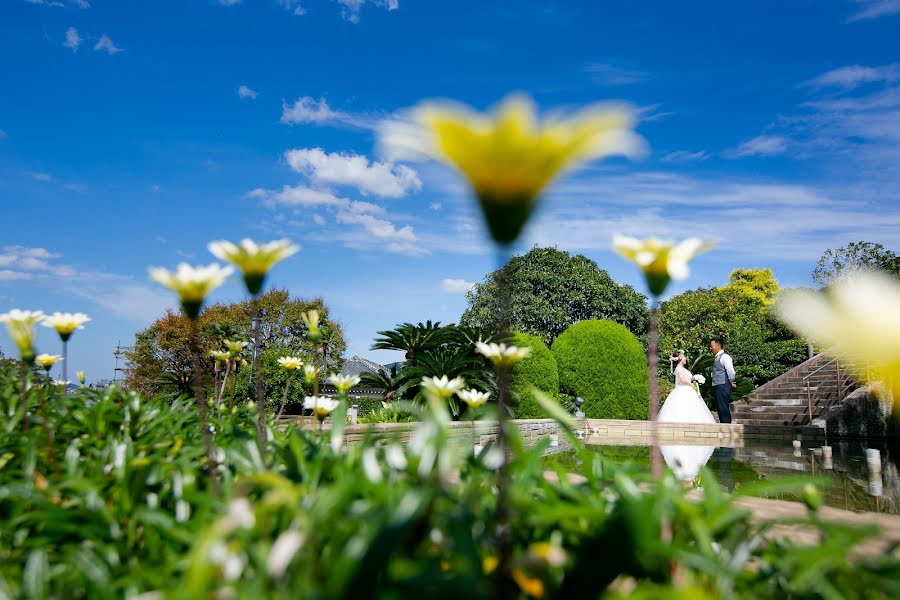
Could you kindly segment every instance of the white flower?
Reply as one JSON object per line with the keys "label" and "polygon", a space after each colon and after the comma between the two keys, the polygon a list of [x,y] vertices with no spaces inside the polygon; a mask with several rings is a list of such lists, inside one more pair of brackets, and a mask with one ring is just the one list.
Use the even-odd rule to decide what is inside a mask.
{"label": "white flower", "polygon": [[35,353],[33,348],[34,336],[34,325],[42,320],[46,317],[42,311],[25,311],[18,309],[14,309],[6,313],[0,315],[0,323],[6,323],[10,335],[19,350],[21,359],[29,364],[34,361]]}
{"label": "white flower", "polygon": [[321,339],[321,332],[319,328],[320,315],[318,310],[314,309],[311,309],[301,314],[301,318],[307,329],[307,336],[311,341],[316,342]]}
{"label": "white flower", "polygon": [[281,367],[287,370],[292,371],[300,368],[304,364],[302,360],[298,357],[294,356],[286,356],[278,358],[277,362]]}
{"label": "white flower", "polygon": [[408,463],[404,453],[403,448],[396,444],[390,444],[385,450],[385,459],[387,463],[391,468],[399,471],[406,469]]}
{"label": "white flower", "polygon": [[686,279],[690,273],[688,262],[695,256],[711,248],[712,244],[696,238],[689,238],[677,244],[653,238],[642,240],[615,234],[612,247],[620,254],[638,265],[645,275],[651,293],[657,296],[662,294],[671,279],[680,280]]}
{"label": "white flower", "polygon": [[209,352],[209,356],[218,362],[223,363],[227,361],[230,357],[230,353],[226,351],[214,350]]}
{"label": "white flower", "polygon": [[240,576],[244,568],[244,559],[238,554],[231,551],[222,541],[216,541],[210,546],[209,553],[209,561],[221,568],[223,578],[229,582],[237,580]]}
{"label": "white flower", "polygon": [[327,381],[336,387],[339,393],[345,393],[354,386],[360,383],[361,380],[359,376],[355,375],[346,375],[332,374],[327,379]]}
{"label": "white flower", "polygon": [[369,481],[373,483],[379,483],[382,479],[382,472],[379,464],[378,463],[376,452],[373,447],[368,447],[363,451],[361,459],[364,474]]}
{"label": "white flower", "polygon": [[64,360],[62,356],[58,355],[40,354],[35,358],[35,362],[40,366],[45,369],[49,371],[53,367],[56,362]]}
{"label": "white flower", "polygon": [[242,272],[249,292],[254,295],[258,294],[261,289],[264,278],[273,265],[297,252],[300,248],[287,240],[279,240],[263,244],[258,244],[249,239],[244,239],[237,245],[227,241],[217,241],[210,243],[208,247],[211,253],[220,259],[236,265]]}
{"label": "white flower", "polygon": [[335,410],[339,404],[339,402],[330,397],[318,396],[308,396],[304,398],[303,408],[307,410],[312,410],[315,416],[322,420]]}
{"label": "white flower", "polygon": [[183,500],[179,499],[176,503],[175,508],[175,516],[176,522],[180,522],[179,523],[187,521],[190,517],[191,508],[189,503]]}
{"label": "white flower", "polygon": [[272,546],[267,561],[267,571],[270,577],[274,579],[278,579],[283,575],[296,553],[302,546],[305,540],[304,535],[295,529],[288,529],[279,536]]}
{"label": "white flower", "polygon": [[304,375],[306,383],[313,383],[316,379],[319,373],[319,369],[311,364],[306,364],[304,367]]}
{"label": "white flower", "polygon": [[490,393],[481,391],[474,389],[468,389],[458,392],[457,396],[469,406],[473,408],[479,407],[487,402],[490,397]]}
{"label": "white flower", "polygon": [[439,378],[437,377],[423,377],[421,383],[422,387],[429,391],[441,399],[448,399],[464,387],[465,383],[464,378],[458,377],[451,380],[445,375]]}
{"label": "white flower", "polygon": [[178,295],[184,310],[189,318],[194,319],[199,315],[200,308],[207,295],[214,289],[220,286],[234,270],[230,267],[224,267],[214,263],[207,266],[193,267],[185,263],[180,263],[175,272],[159,267],[151,267],[149,271],[151,279],[175,291]]}
{"label": "white flower", "polygon": [[531,349],[527,347],[518,347],[501,343],[485,343],[480,341],[475,344],[477,352],[483,355],[496,365],[501,366],[508,366],[514,363],[529,357],[531,353]]}
{"label": "white flower", "polygon": [[76,372],[76,375],[78,380],[81,385],[85,385],[85,372],[80,370]]}
{"label": "white flower", "polygon": [[91,320],[86,314],[80,313],[67,313],[55,312],[43,320],[42,325],[55,329],[63,342],[67,341],[72,334],[77,329],[84,329],[83,324]]}
{"label": "white flower", "polygon": [[702,385],[706,383],[706,378],[701,374],[696,374],[693,376],[693,380]]}
{"label": "white flower", "polygon": [[238,341],[224,340],[224,344],[228,350],[232,354],[239,354],[249,343],[245,341]]}
{"label": "white flower", "polygon": [[72,383],[71,382],[70,380],[66,380],[58,379],[53,381],[53,384],[60,387],[65,387]]}

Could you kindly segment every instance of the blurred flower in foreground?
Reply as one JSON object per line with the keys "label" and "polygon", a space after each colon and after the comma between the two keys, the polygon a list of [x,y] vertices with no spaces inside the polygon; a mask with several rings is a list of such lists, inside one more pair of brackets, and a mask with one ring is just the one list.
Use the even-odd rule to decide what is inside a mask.
{"label": "blurred flower in foreground", "polygon": [[439,378],[437,377],[423,377],[421,383],[422,387],[439,398],[444,399],[448,399],[458,392],[464,387],[465,383],[464,378],[458,377],[451,380],[445,375]]}
{"label": "blurred flower in foreground", "polygon": [[91,320],[86,314],[80,313],[67,313],[55,312],[51,315],[46,317],[42,322],[43,325],[56,330],[63,342],[69,341],[68,340],[76,329],[84,329],[83,324]]}
{"label": "blurred flower in foreground", "polygon": [[44,369],[49,372],[52,368],[58,361],[62,361],[63,357],[59,355],[40,354],[35,358],[35,362]]}
{"label": "blurred flower in foreground", "polygon": [[339,404],[340,403],[332,398],[321,396],[308,396],[304,398],[303,407],[304,409],[313,411],[313,414],[322,422],[330,413],[336,409]]}
{"label": "blurred flower in foreground", "polygon": [[335,386],[335,387],[339,393],[345,393],[350,389],[361,381],[360,377],[356,375],[346,375],[332,374],[327,379],[328,382]]}
{"label": "blurred flower in foreground", "polygon": [[82,387],[85,383],[85,372],[83,371],[77,371],[76,374],[77,378],[79,382]]}
{"label": "blurred flower in foreground", "polygon": [[235,355],[240,353],[249,343],[245,341],[238,341],[224,340],[224,344],[228,350],[231,355]]}
{"label": "blurred flower in foreground", "polygon": [[841,279],[823,292],[807,290],[789,290],[782,293],[776,303],[776,310],[782,319],[800,334],[821,346],[831,348],[837,354],[848,354],[846,362],[863,379],[880,380],[890,388],[896,401],[900,400],[900,284],[895,278],[872,272],[861,272]]}
{"label": "blurred flower in foreground", "polygon": [[208,247],[211,253],[220,259],[234,264],[242,271],[245,283],[249,293],[254,296],[260,293],[266,276],[271,267],[275,264],[299,251],[299,247],[286,240],[279,240],[262,244],[258,244],[249,239],[244,239],[238,244],[226,241],[219,241],[211,242]]}
{"label": "blurred flower in foreground", "polygon": [[480,341],[475,344],[476,348],[476,352],[486,357],[496,366],[507,366],[524,359],[530,356],[531,349],[527,347],[518,347],[501,343],[485,343]]}
{"label": "blurred flower in foreground", "polygon": [[219,363],[225,363],[230,357],[230,353],[226,351],[217,350],[209,351],[209,356]]}
{"label": "blurred flower in foreground", "polygon": [[318,342],[321,338],[321,331],[319,327],[319,322],[320,318],[318,310],[311,309],[301,314],[301,318],[307,329],[307,338],[313,342]]}
{"label": "blurred flower in foreground", "polygon": [[537,199],[549,183],[562,172],[589,160],[611,155],[635,156],[643,150],[643,140],[632,131],[634,112],[626,107],[591,105],[572,115],[550,114],[540,121],[533,102],[527,96],[513,95],[504,100],[490,115],[478,113],[463,105],[441,101],[426,101],[413,108],[405,120],[389,120],[380,125],[379,140],[385,156],[398,160],[428,158],[440,160],[458,169],[468,180],[481,205],[492,237],[500,244],[509,244],[517,238],[530,215]]}
{"label": "blurred flower in foreground", "polygon": [[318,368],[311,364],[306,364],[304,367],[304,378],[307,383],[314,383],[317,379],[319,372]]}
{"label": "blurred flower in foreground", "polygon": [[290,371],[298,369],[304,364],[302,360],[298,357],[292,356],[286,356],[278,358],[277,363],[283,368]]}
{"label": "blurred flower in foreground", "polygon": [[46,317],[42,311],[25,311],[18,309],[14,309],[6,313],[0,315],[0,323],[6,323],[10,335],[19,350],[21,360],[29,364],[33,363],[35,359],[35,352],[33,347],[34,337],[34,325],[42,320]]}
{"label": "blurred flower in foreground", "polygon": [[60,379],[53,381],[53,384],[59,387],[64,387],[68,386],[71,382],[71,381]]}
{"label": "blurred flower in foreground", "polygon": [[684,280],[691,274],[687,263],[697,255],[711,248],[712,244],[696,238],[691,238],[676,244],[653,238],[642,240],[615,234],[612,247],[620,254],[638,265],[643,270],[650,292],[655,296],[662,295],[671,280]]}
{"label": "blurred flower in foreground", "polygon": [[486,403],[490,397],[490,393],[481,391],[474,389],[467,389],[458,391],[457,396],[466,403],[469,407],[476,408]]}
{"label": "blurred flower in foreground", "polygon": [[149,271],[151,279],[169,288],[177,293],[186,316],[192,320],[198,317],[203,303],[208,293],[221,285],[234,270],[230,267],[224,267],[214,263],[207,266],[193,267],[185,263],[180,263],[175,272],[159,267],[151,267]]}

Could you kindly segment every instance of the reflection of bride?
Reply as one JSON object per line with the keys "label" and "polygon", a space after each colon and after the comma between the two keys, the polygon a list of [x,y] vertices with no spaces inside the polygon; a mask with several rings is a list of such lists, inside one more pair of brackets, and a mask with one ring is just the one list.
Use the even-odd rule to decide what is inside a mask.
{"label": "reflection of bride", "polygon": [[663,445],[660,449],[666,463],[678,479],[684,481],[693,481],[697,476],[701,468],[706,465],[713,453],[715,447],[711,446]]}
{"label": "reflection of bride", "polygon": [[714,423],[715,419],[693,386],[692,374],[685,366],[686,357],[682,351],[672,354],[671,360],[671,366],[675,379],[675,387],[666,399],[658,415],[658,422],[697,423]]}

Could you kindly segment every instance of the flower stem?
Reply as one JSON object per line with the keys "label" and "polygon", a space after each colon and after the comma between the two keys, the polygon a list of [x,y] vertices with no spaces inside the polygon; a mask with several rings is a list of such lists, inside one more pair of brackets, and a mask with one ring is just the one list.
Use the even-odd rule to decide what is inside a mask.
{"label": "flower stem", "polygon": [[662,460],[660,452],[658,418],[658,408],[659,404],[658,391],[658,297],[653,297],[651,304],[647,354],[649,392],[648,409],[652,432],[651,451],[651,472],[656,478],[662,474]]}
{"label": "flower stem", "polygon": [[21,363],[20,374],[20,380],[21,402],[23,414],[23,431],[28,432],[30,427],[28,412],[28,365],[24,361]]}
{"label": "flower stem", "polygon": [[[494,591],[497,598],[511,598],[512,550],[512,541],[510,528],[509,479],[509,464],[508,397],[508,367],[499,365],[496,369],[498,394],[498,447],[502,460],[498,473],[497,488],[497,501],[495,511],[495,531],[498,561]],[[497,282],[498,290],[498,316],[497,327],[498,343],[506,340],[510,324],[511,305],[509,276],[507,265],[512,253],[506,245],[498,247],[498,261],[500,265]]]}
{"label": "flower stem", "polygon": [[276,421],[282,417],[286,404],[287,396],[289,388],[291,381],[289,372],[286,380],[282,399],[277,416],[276,417]]}
{"label": "flower stem", "polygon": [[229,405],[232,409],[235,404],[235,396],[237,376],[238,366],[236,359],[231,359],[235,364],[235,371],[232,377],[232,384],[230,392]]}
{"label": "flower stem", "polygon": [[[68,362],[67,349],[68,343],[64,340],[62,343],[62,351],[63,355],[62,366],[62,381],[67,382],[67,367]],[[61,395],[63,396],[67,394],[67,383],[66,383],[61,386]]]}
{"label": "flower stem", "polygon": [[252,300],[254,320],[255,325],[253,330],[254,344],[254,369],[256,373],[255,387],[256,397],[257,419],[257,439],[263,466],[267,465],[266,432],[266,415],[263,374],[261,365],[262,361],[260,349],[260,327],[259,323],[260,311],[258,295],[254,295]]}
{"label": "flower stem", "polygon": [[200,353],[199,337],[196,320],[191,318],[191,344],[196,402],[199,414],[202,438],[205,446],[207,461],[207,470],[210,481],[211,488],[214,494],[219,495],[219,485],[217,473],[217,467],[207,417],[207,403],[206,392],[202,383],[202,369]]}
{"label": "flower stem", "polygon": [[230,361],[226,362],[226,367],[223,378],[220,391],[217,395],[217,404],[222,401],[222,399],[224,396],[230,370]]}
{"label": "flower stem", "polygon": [[51,387],[48,383],[48,387],[39,394],[39,405],[41,414],[42,428],[47,446],[48,456],[51,464],[56,474],[60,476],[61,472],[58,461],[52,434],[50,430],[47,407],[47,396],[50,392]]}

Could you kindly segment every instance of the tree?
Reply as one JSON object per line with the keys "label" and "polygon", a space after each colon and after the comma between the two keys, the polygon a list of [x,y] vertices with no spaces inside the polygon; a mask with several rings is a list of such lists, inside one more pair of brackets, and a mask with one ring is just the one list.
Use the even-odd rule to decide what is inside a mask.
{"label": "tree", "polygon": [[[286,290],[272,290],[260,296],[260,351],[299,355],[323,365],[326,372],[338,371],[343,363],[342,356],[346,346],[341,325],[328,317],[329,310],[320,297],[309,300],[291,298]],[[189,341],[190,323],[183,315],[167,311],[165,315],[137,334],[133,348],[126,356],[125,386],[149,395],[168,390],[191,394],[193,372]],[[209,306],[199,318],[199,331],[201,347],[208,350],[221,349],[223,340],[227,336],[247,341],[252,339],[251,317],[253,305],[249,301],[232,304],[217,304]],[[309,309],[318,309],[322,318],[324,338],[319,344],[306,339],[306,328],[300,316]],[[204,356],[204,371],[212,373],[212,362]],[[244,367],[244,371],[249,375],[249,367]]]}
{"label": "tree", "polygon": [[743,291],[747,295],[759,301],[765,305],[771,305],[774,301],[777,294],[780,290],[779,284],[775,278],[771,268],[759,269],[740,269],[736,269],[731,273],[729,287]]}
{"label": "tree", "polygon": [[415,362],[417,355],[435,348],[443,343],[443,338],[446,333],[446,328],[442,328],[439,321],[432,323],[429,319],[425,324],[419,323],[415,325],[408,323],[403,323],[391,330],[377,332],[379,336],[371,346],[371,350],[396,350],[405,352],[405,360]]}
{"label": "tree", "polygon": [[900,258],[892,251],[887,249],[881,244],[863,241],[849,243],[847,246],[834,249],[827,249],[820,258],[812,274],[813,280],[825,288],[842,275],[855,270],[866,269],[874,269],[884,271],[900,278]]}
{"label": "tree", "polygon": [[488,329],[494,327],[499,309],[498,280],[505,277],[508,282],[511,298],[509,329],[538,336],[550,346],[558,335],[570,325],[583,320],[606,319],[623,325],[638,336],[645,332],[648,321],[646,298],[631,287],[617,283],[593,261],[583,255],[573,255],[555,248],[535,247],[526,254],[514,257],[500,270],[492,272],[467,295],[469,305],[461,319],[462,324]]}

